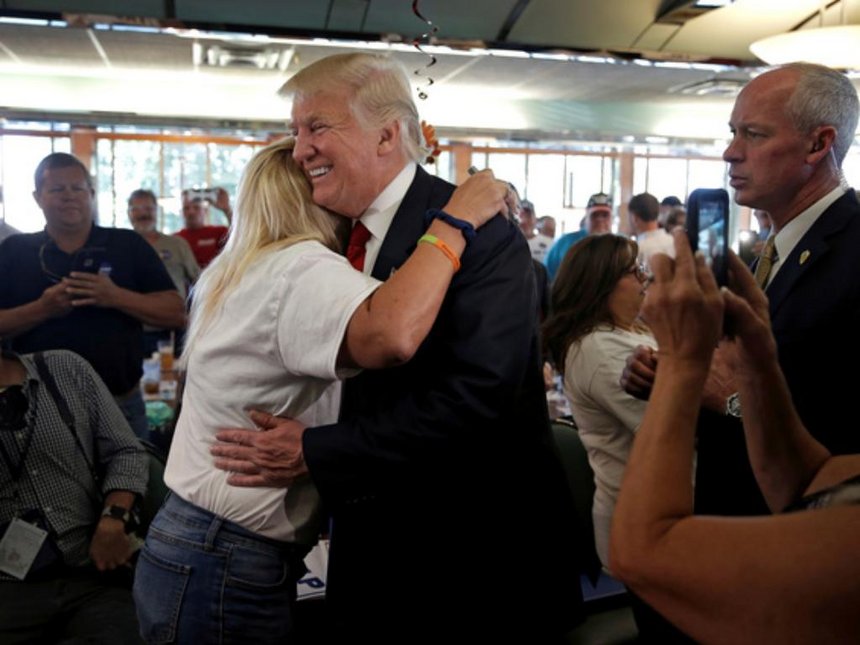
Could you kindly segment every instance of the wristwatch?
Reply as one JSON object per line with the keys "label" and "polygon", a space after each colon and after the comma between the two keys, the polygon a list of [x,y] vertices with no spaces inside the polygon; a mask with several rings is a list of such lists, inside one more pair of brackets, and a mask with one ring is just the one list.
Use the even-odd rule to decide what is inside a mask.
{"label": "wristwatch", "polygon": [[473,241],[476,235],[476,231],[473,225],[469,222],[455,217],[440,209],[429,209],[425,215],[425,225],[429,226],[433,219],[438,219],[461,231],[462,234],[468,244]]}
{"label": "wristwatch", "polygon": [[118,505],[108,505],[102,509],[101,517],[108,517],[122,521],[126,533],[130,532],[136,528],[137,523],[135,514],[130,510]]}
{"label": "wristwatch", "polygon": [[736,418],[742,418],[742,414],[739,393],[736,392],[728,396],[725,403],[725,414],[728,416],[732,416]]}

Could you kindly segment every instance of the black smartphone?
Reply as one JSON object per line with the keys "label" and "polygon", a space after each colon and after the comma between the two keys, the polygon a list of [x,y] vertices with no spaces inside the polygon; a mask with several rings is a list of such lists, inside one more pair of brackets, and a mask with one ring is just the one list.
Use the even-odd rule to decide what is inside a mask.
{"label": "black smartphone", "polygon": [[704,256],[706,264],[712,269],[720,286],[726,285],[728,280],[729,199],[727,191],[723,189],[703,189],[695,189],[688,197],[686,225],[688,237],[693,250],[701,251]]}

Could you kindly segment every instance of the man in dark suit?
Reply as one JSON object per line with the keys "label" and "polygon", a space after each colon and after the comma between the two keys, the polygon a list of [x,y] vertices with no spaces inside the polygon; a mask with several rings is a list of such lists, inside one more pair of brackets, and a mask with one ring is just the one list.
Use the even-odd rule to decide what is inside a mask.
{"label": "man in dark suit", "polygon": [[[860,363],[860,347],[854,340],[860,317],[860,204],[842,176],[841,165],[852,142],[858,121],[858,96],[852,84],[843,74],[818,65],[792,64],[769,71],[750,82],[738,96],[729,122],[733,137],[723,156],[729,164],[729,177],[738,204],[768,211],[774,223],[769,240],[776,253],[760,260],[755,275],[768,294],[773,331],[778,345],[779,362],[805,427],[834,454],[860,452],[860,435],[854,428],[856,380],[836,377],[835,366],[839,363],[853,366]],[[750,466],[741,420],[743,412],[725,355],[713,363],[697,428],[696,514],[759,515],[770,514]],[[658,363],[648,348],[637,348],[621,380],[630,393],[641,396],[648,390]],[[664,625],[650,623],[639,633],[654,639]],[[660,632],[660,642],[689,642],[677,633]]]}
{"label": "man in dark suit", "polygon": [[[367,370],[345,384],[340,423],[306,429],[294,421],[256,418],[269,432],[229,433],[229,438],[245,446],[232,446],[228,456],[245,460],[267,485],[283,484],[309,473],[333,519],[328,598],[339,637],[369,636],[376,642],[445,642],[470,637],[513,635],[539,643],[561,634],[578,619],[580,600],[572,506],[551,441],[536,336],[536,294],[528,246],[511,221],[496,217],[470,240],[434,328],[413,360],[399,369]],[[421,132],[407,77],[397,65],[381,55],[349,54],[326,58],[297,73],[282,90],[293,98],[294,155],[311,181],[314,202],[355,221],[347,255],[356,266],[384,281],[406,260],[433,217],[451,218],[441,211],[454,187],[420,170],[416,162],[423,158]]]}
{"label": "man in dark suit", "polygon": [[[842,176],[841,165],[855,134],[858,117],[858,96],[851,82],[841,73],[817,65],[791,64],[768,72],[751,81],[737,98],[730,122],[733,138],[724,154],[737,203],[769,212],[774,226],[755,273],[768,294],[773,331],[779,347],[779,360],[800,416],[808,430],[834,454],[860,451],[860,435],[852,426],[856,413],[857,381],[836,376],[836,364],[853,366],[860,362],[860,346],[855,342],[860,313],[860,204]],[[768,512],[750,470],[740,423],[724,424],[711,420],[700,425],[697,488],[698,513],[753,514]],[[725,413],[743,415],[729,390]]]}

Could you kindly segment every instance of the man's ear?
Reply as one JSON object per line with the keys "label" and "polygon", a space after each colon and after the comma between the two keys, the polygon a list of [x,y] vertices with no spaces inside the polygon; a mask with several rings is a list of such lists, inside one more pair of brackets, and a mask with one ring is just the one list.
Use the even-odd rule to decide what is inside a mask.
{"label": "man's ear", "polygon": [[401,134],[399,121],[393,120],[381,128],[379,132],[378,153],[381,157],[400,150],[400,138]]}
{"label": "man's ear", "polygon": [[810,137],[810,147],[807,156],[807,163],[814,165],[829,155],[835,141],[836,135],[836,129],[832,126],[827,125],[821,126],[814,129]]}

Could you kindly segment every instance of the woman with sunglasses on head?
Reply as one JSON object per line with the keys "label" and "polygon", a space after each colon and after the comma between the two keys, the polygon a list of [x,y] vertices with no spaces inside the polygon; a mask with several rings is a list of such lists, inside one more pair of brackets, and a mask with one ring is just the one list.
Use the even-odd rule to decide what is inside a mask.
{"label": "woman with sunglasses on head", "polygon": [[593,508],[595,543],[601,562],[608,568],[609,528],[625,465],[634,438],[647,403],[628,394],[620,386],[619,379],[628,357],[639,344],[655,348],[655,342],[648,329],[638,317],[647,284],[647,276],[637,260],[638,248],[635,242],[619,236],[607,234],[587,237],[576,244],[566,254],[553,285],[551,300],[551,315],[543,327],[544,342],[557,368],[563,372],[565,390],[595,477],[596,489]]}

